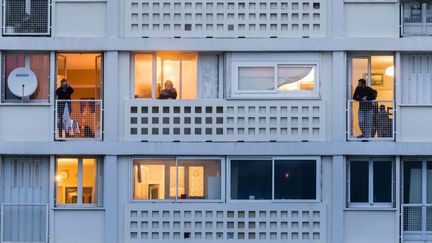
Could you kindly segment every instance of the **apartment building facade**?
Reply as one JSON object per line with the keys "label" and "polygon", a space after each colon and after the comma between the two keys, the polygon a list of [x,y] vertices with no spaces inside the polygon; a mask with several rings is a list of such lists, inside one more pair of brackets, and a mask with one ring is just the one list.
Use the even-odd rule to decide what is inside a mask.
{"label": "apartment building facade", "polygon": [[[432,2],[408,0],[293,0],[252,1],[248,0],[123,0],[2,0],[0,115],[0,242],[98,243],[169,242],[282,242],[353,243],[357,242],[406,243],[432,242],[432,72]],[[368,96],[358,91],[359,80],[364,80]]]}

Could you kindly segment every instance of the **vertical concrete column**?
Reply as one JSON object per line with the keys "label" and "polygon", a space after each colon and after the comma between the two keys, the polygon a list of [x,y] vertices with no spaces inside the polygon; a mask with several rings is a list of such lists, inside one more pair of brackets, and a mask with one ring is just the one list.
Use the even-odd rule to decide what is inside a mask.
{"label": "vertical concrete column", "polygon": [[345,32],[344,19],[344,0],[333,0],[332,3],[333,3],[332,10],[332,26],[333,34],[332,32],[333,37],[342,37],[345,35],[344,30]]}
{"label": "vertical concrete column", "polygon": [[104,141],[112,142],[118,140],[119,123],[118,120],[122,119],[119,113],[119,107],[120,103],[118,93],[119,88],[118,75],[118,51],[108,51],[105,53],[104,68],[104,121]]}
{"label": "vertical concrete column", "polygon": [[347,100],[346,96],[347,92],[347,77],[346,56],[345,52],[337,51],[333,53],[332,65],[331,98],[329,105],[328,103],[329,111],[331,108],[331,122],[330,120],[331,128],[331,140],[337,142],[344,142],[346,139],[347,124],[346,119],[346,114]]}
{"label": "vertical concrete column", "polygon": [[117,156],[107,155],[109,156],[105,156],[104,167],[104,196],[105,218],[105,230],[104,243],[117,243],[119,242],[117,233],[118,229],[117,224],[117,205],[118,192],[117,185]]}
{"label": "vertical concrete column", "polygon": [[124,1],[112,0],[107,0],[106,15],[106,33],[107,37],[118,37],[119,29],[119,16],[120,14],[118,10],[121,9],[119,5],[119,3],[125,4],[124,3]]}
{"label": "vertical concrete column", "polygon": [[330,242],[335,243],[344,243],[344,209],[345,205],[344,176],[344,156],[333,156],[332,177],[332,194],[331,217],[331,238]]}

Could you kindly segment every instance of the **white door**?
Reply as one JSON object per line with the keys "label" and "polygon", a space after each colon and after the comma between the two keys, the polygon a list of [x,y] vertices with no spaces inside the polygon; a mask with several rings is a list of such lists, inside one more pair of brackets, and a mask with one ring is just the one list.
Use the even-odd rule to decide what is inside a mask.
{"label": "white door", "polygon": [[48,216],[48,203],[49,197],[48,193],[49,185],[49,158],[27,156],[29,157],[6,157],[2,164],[3,192],[1,227],[1,242],[47,242]]}

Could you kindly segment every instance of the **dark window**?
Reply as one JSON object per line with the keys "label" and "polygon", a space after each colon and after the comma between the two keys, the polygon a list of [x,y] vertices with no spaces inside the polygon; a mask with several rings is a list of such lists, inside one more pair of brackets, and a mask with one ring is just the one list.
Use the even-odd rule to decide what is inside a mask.
{"label": "dark window", "polygon": [[369,170],[369,163],[366,161],[353,161],[350,165],[350,192],[351,196],[350,201],[353,202],[368,202],[368,192]]}
{"label": "dark window", "polygon": [[231,199],[261,200],[264,199],[272,199],[272,160],[231,160]]}
{"label": "dark window", "polygon": [[297,161],[289,160],[275,160],[274,186],[275,194],[275,199],[316,199],[316,160],[301,160]]}
{"label": "dark window", "polygon": [[374,201],[379,203],[386,202],[390,203],[392,200],[392,163],[387,161],[377,161],[373,163],[373,187]]}

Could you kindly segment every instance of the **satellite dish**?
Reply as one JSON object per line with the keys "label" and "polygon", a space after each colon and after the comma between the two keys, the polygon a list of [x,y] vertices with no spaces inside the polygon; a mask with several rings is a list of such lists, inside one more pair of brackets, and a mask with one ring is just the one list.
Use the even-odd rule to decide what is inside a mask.
{"label": "satellite dish", "polygon": [[36,91],[37,85],[37,78],[33,71],[32,71],[28,68],[22,67],[14,69],[9,75],[8,78],[8,87],[11,93],[16,96],[19,97],[26,97],[31,95]]}

